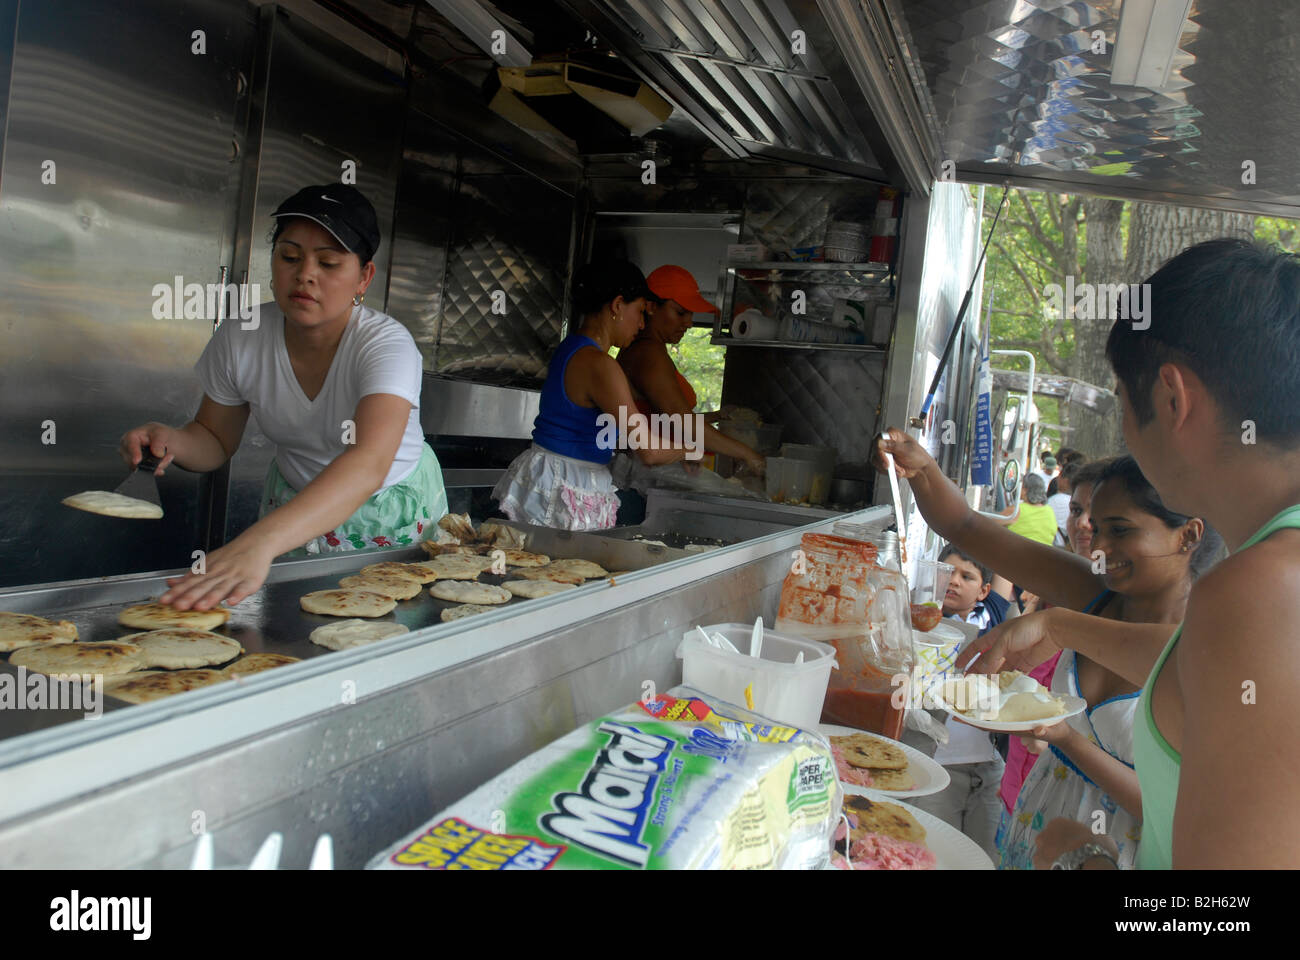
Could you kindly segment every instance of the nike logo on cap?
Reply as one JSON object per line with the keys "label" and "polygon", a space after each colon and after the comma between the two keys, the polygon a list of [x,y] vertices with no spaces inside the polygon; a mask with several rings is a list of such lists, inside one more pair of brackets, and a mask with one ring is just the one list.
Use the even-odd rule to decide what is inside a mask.
{"label": "nike logo on cap", "polygon": [[324,199],[328,201],[338,203],[342,203],[339,201],[326,195],[320,195],[321,199]]}

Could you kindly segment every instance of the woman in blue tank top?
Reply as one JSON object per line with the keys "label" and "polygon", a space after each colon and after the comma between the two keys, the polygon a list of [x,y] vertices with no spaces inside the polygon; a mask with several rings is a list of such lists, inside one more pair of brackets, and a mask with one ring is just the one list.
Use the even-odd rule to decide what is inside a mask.
{"label": "woman in blue tank top", "polygon": [[[517,457],[492,492],[503,513],[512,520],[570,530],[605,529],[614,526],[619,502],[608,464],[625,439],[609,428],[605,416],[633,428],[639,417],[627,378],[609,350],[628,346],[643,328],[648,288],[643,274],[626,260],[585,265],[574,277],[572,292],[576,331],[563,340],[551,358],[534,427],[532,447]],[[683,460],[687,451],[682,446],[663,449],[638,449],[630,451],[645,464],[662,464]]]}

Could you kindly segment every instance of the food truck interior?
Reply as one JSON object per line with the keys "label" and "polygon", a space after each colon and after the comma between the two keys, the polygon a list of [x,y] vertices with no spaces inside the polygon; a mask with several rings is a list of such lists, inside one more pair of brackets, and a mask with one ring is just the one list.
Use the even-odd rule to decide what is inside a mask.
{"label": "food truck interior", "polygon": [[[627,256],[648,272],[666,261],[689,268],[720,315],[695,317],[726,358],[721,398],[781,427],[778,442],[834,448],[833,494],[810,506],[703,492],[655,491],[643,525],[603,536],[532,530],[533,548],[633,572],[466,621],[440,623],[437,606],[394,616],[412,631],[372,647],[330,653],[305,641],[312,624],[295,600],[374,559],[347,555],[277,563],[264,590],[237,608],[228,628],[247,650],[291,653],[303,663],[145,705],[109,704],[92,724],[74,710],[0,716],[0,863],[9,866],[175,866],[187,863],[199,812],[222,857],[245,860],[271,829],[286,832],[286,862],[305,861],[317,834],[332,833],[340,866],[355,866],[423,818],[576,724],[679,676],[674,648],[692,624],[770,617],[801,532],[830,529],[833,520],[892,518],[887,484],[874,485],[866,464],[873,434],[918,412],[969,284],[979,305],[980,206],[965,183],[1026,185],[1295,216],[1298,201],[1290,114],[1239,96],[1253,84],[1287,91],[1297,13],[1283,4],[1197,0],[1195,60],[1166,94],[1110,84],[1089,44],[1120,29],[1114,3],[886,0],[284,0],[0,0],[0,151],[0,314],[3,482],[0,486],[0,609],[75,621],[84,640],[114,639],[116,609],[158,596],[164,578],[254,521],[272,446],[251,424],[230,466],[209,475],[169,470],[159,485],[166,522],[126,522],[66,509],[62,496],[122,481],[116,440],[130,425],[192,414],[200,395],[192,366],[215,328],[269,285],[271,210],[304,183],[353,181],[378,209],[382,239],[370,304],[404,323],[424,355],[421,423],[443,466],[452,510],[480,522],[494,511],[487,492],[529,439],[549,356],[564,334],[571,272],[594,256]],[[975,382],[979,323],[968,315],[930,411],[926,440],[950,477],[968,474],[969,446],[939,443],[935,423],[966,437]],[[869,321],[853,341],[777,336],[797,291],[818,323],[851,306]],[[158,287],[237,283],[242,301],[221,314],[159,308]],[[732,319],[749,308],[771,323],[743,336]],[[1228,40],[1224,17],[1263,46]],[[88,851],[83,823],[111,824]],[[1241,184],[1241,159],[1258,164],[1258,183]],[[915,551],[933,549],[917,522]]]}

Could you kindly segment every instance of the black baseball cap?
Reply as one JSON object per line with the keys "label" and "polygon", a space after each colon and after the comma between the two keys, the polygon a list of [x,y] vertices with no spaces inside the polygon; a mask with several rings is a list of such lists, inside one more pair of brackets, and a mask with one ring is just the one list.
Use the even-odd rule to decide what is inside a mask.
{"label": "black baseball cap", "polygon": [[305,187],[283,202],[272,214],[273,218],[301,217],[314,221],[331,233],[347,250],[358,255],[363,265],[372,259],[382,240],[374,207],[356,187],[339,183],[330,183]]}

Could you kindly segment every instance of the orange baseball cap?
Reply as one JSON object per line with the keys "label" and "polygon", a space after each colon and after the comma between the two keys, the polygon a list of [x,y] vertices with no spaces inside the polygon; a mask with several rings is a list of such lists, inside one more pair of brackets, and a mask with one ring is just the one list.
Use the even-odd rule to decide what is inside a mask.
{"label": "orange baseball cap", "polygon": [[683,307],[697,313],[717,313],[719,309],[700,296],[698,283],[689,271],[677,265],[664,265],[653,271],[646,279],[651,292],[661,300],[674,300]]}

